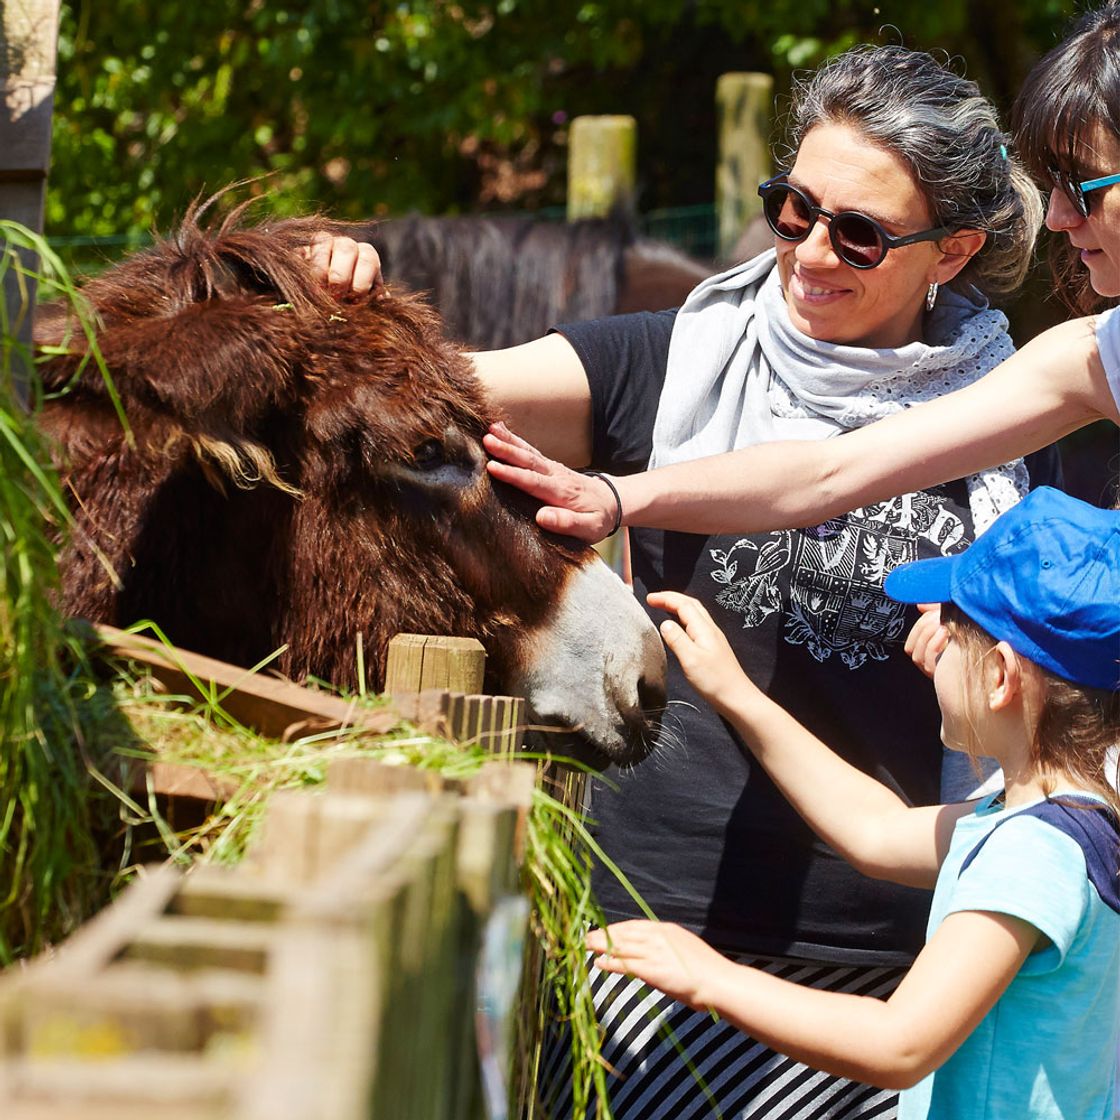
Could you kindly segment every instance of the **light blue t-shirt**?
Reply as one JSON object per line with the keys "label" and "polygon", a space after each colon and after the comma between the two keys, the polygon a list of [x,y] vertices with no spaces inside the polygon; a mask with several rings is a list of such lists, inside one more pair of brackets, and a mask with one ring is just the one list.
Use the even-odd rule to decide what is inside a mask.
{"label": "light blue t-shirt", "polygon": [[[957,822],[949,852],[939,872],[927,932],[930,938],[949,914],[961,911],[988,911],[1014,916],[1033,924],[1052,944],[1032,953],[987,1016],[943,1066],[900,1097],[900,1120],[1110,1120],[1116,1076],[1120,974],[1120,914],[1106,905],[1088,878],[1083,851],[1074,839],[1044,821],[1002,807],[994,795],[979,802],[975,812]],[[963,873],[959,869],[980,839],[1003,821]]]}

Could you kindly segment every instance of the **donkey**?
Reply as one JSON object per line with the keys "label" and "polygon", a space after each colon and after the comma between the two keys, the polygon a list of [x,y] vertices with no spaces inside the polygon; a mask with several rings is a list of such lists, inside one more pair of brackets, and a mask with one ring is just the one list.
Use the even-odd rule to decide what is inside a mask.
{"label": "donkey", "polygon": [[179,646],[249,667],[283,646],[275,667],[293,679],[321,678],[341,687],[357,687],[359,635],[369,660],[369,687],[381,688],[389,639],[400,631],[477,637],[488,651],[488,688],[526,697],[537,720],[579,729],[600,758],[629,764],[644,756],[664,693],[665,658],[658,635],[629,591],[590,549],[537,530],[532,502],[489,478],[480,439],[497,415],[464,356],[443,338],[436,313],[407,292],[338,300],[311,277],[301,251],[328,224],[316,217],[247,226],[241,205],[220,223],[202,224],[213,199],[190,212],[178,230],[84,285],[107,378],[94,361],[72,316],[55,318],[53,355],[41,368],[48,399],[40,413],[42,427],[52,439],[77,524],[60,557],[62,603],[66,612],[118,626],[150,618]]}

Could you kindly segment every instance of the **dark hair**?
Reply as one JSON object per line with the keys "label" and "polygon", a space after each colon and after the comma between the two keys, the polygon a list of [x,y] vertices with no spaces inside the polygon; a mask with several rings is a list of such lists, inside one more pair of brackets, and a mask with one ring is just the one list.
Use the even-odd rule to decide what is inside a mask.
{"label": "dark hair", "polygon": [[[1120,139],[1120,4],[1115,0],[1079,18],[1068,37],[1046,54],[1030,71],[1017,97],[1012,112],[1013,129],[1027,167],[1040,183],[1049,184],[1051,167],[1076,177],[1085,166],[1094,129],[1098,127]],[[1101,307],[1104,301],[1091,287],[1089,276],[1067,238],[1051,248],[1051,264],[1058,294],[1075,312],[1088,313]]]}
{"label": "dark hair", "polygon": [[953,281],[954,285],[974,284],[987,294],[1017,290],[1029,267],[1043,215],[1042,199],[1031,178],[1011,152],[1011,137],[1001,129],[994,106],[982,95],[976,83],[957,75],[930,54],[889,45],[856,47],[828,60],[808,79],[795,81],[791,114],[791,139],[795,150],[813,127],[828,123],[849,124],[886,151],[896,154],[908,165],[928,203],[934,224],[952,229],[981,229],[988,234],[985,244]]}

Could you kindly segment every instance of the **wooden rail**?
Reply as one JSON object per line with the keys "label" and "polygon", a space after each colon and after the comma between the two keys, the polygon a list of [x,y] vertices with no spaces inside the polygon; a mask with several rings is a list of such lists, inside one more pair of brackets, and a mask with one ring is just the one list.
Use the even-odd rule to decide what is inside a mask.
{"label": "wooden rail", "polygon": [[[472,778],[458,781],[366,759],[339,760],[328,769],[326,791],[275,793],[244,862],[235,869],[154,867],[60,949],[0,978],[0,1114],[7,1120],[138,1120],[158,1113],[160,1120],[353,1120],[363,1116],[463,1120],[483,1115],[475,1029],[477,963],[484,933],[496,914],[503,914],[506,957],[519,970],[524,919],[509,925],[507,903],[518,900],[522,838],[537,776],[537,766],[505,758],[487,764]],[[223,696],[241,720],[270,729],[364,725],[370,714],[335,698],[104,629],[111,650],[147,665],[169,689]],[[520,708],[508,698],[459,698],[441,693],[399,702],[425,718],[503,743],[518,741]],[[376,713],[370,731],[399,716]]]}

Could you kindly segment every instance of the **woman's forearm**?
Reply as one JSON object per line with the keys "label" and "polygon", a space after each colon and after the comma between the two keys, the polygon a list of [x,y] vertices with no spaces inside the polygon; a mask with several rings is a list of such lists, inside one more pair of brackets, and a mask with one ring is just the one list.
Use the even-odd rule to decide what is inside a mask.
{"label": "woman's forearm", "polygon": [[705,534],[758,532],[814,524],[857,507],[847,497],[856,490],[855,480],[847,477],[831,446],[836,440],[770,443],[616,478],[623,509],[624,524]]}
{"label": "woman's forearm", "polygon": [[561,334],[551,334],[535,341],[502,350],[478,352],[468,355],[492,403],[502,411],[515,429],[549,456],[574,467],[584,467],[591,458],[591,393],[586,373],[576,351]]}
{"label": "woman's forearm", "polygon": [[1101,365],[1090,323],[1080,319],[1047,331],[973,385],[826,441],[776,441],[617,479],[625,524],[702,533],[757,532],[815,524],[870,503],[956,479],[1036,451],[1094,419],[1118,417]]}

